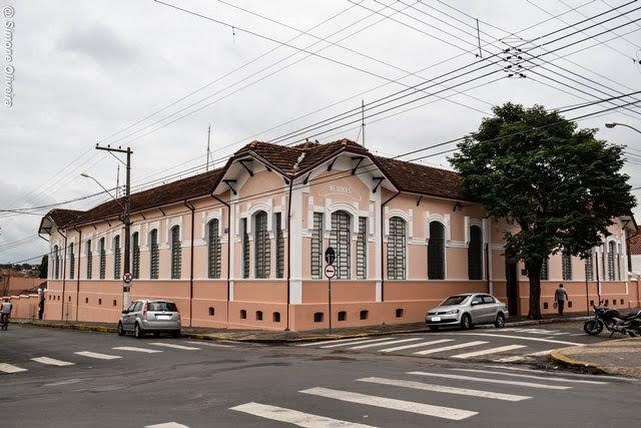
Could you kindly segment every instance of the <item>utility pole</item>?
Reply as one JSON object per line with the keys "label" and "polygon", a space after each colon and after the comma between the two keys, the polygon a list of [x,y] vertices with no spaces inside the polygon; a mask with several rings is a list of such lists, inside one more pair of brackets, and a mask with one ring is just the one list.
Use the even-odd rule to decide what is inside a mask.
{"label": "utility pole", "polygon": [[[125,232],[124,247],[124,264],[123,287],[123,310],[130,304],[130,286],[128,282],[125,282],[124,278],[131,278],[130,247],[130,228],[131,224],[130,215],[130,195],[131,173],[131,154],[133,153],[129,146],[125,149],[120,148],[122,147],[114,148],[110,147],[109,145],[105,147],[97,144],[95,149],[107,151],[112,153],[122,153],[126,154],[126,178],[123,215],[122,213],[121,219],[124,225]],[[122,164],[122,160],[118,159]]]}
{"label": "utility pole", "polygon": [[207,154],[206,167],[206,171],[210,170],[209,169],[210,155],[210,138],[211,126],[208,127],[207,140]]}
{"label": "utility pole", "polygon": [[120,165],[118,163],[117,168],[117,174],[116,189],[116,193],[115,195],[117,199],[119,196],[120,191],[119,178],[119,170]]}

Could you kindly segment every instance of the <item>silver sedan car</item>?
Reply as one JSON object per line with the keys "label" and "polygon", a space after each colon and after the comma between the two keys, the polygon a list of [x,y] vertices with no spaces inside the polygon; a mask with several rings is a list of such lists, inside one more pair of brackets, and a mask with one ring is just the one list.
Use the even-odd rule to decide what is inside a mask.
{"label": "silver sedan car", "polygon": [[448,297],[439,306],[429,310],[426,315],[425,319],[428,326],[431,330],[436,330],[442,326],[459,326],[465,329],[471,328],[475,325],[482,324],[494,324],[497,328],[501,328],[505,326],[505,320],[509,315],[507,306],[491,295],[484,293],[466,293]]}
{"label": "silver sedan car", "polygon": [[118,335],[123,336],[128,332],[133,333],[135,337],[140,338],[147,333],[153,333],[158,336],[161,333],[169,333],[176,337],[180,336],[181,324],[180,314],[174,302],[166,300],[136,300],[130,304],[128,308],[123,310],[118,325]]}

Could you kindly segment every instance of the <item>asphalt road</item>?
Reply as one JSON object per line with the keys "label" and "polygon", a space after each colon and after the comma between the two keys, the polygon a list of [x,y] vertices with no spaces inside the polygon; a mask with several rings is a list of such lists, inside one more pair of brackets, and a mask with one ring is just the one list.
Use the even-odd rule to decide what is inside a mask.
{"label": "asphalt road", "polygon": [[[412,426],[571,426],[641,426],[641,382],[542,370],[526,355],[563,344],[525,339],[521,337],[582,343],[595,339],[583,337],[573,326],[546,326],[539,332],[481,329],[470,332],[444,332],[383,338],[377,343],[411,339],[415,340],[358,349],[349,348],[373,343],[325,348],[323,343],[309,346],[272,346],[150,337],[141,340],[117,335],[10,325],[10,331],[0,333],[0,427],[146,427],[290,426],[323,427],[370,426],[387,427]],[[420,355],[409,353],[472,342],[487,343]],[[463,358],[452,358],[463,353],[481,352],[514,345],[525,347]],[[451,340],[432,345],[423,345],[392,352],[379,352],[384,349],[439,340]],[[507,356],[525,358],[514,362],[493,362]],[[515,337],[473,336],[468,333],[495,334]]]}

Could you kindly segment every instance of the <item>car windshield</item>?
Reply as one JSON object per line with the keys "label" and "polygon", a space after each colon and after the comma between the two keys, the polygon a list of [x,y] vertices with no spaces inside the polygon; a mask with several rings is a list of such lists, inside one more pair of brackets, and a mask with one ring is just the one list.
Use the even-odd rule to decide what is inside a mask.
{"label": "car windshield", "polygon": [[465,300],[469,298],[469,296],[467,295],[460,295],[456,296],[451,296],[449,297],[441,303],[441,306],[445,306],[456,305],[462,304]]}
{"label": "car windshield", "polygon": [[152,302],[148,303],[148,311],[162,311],[177,312],[177,308],[175,304],[171,302]]}

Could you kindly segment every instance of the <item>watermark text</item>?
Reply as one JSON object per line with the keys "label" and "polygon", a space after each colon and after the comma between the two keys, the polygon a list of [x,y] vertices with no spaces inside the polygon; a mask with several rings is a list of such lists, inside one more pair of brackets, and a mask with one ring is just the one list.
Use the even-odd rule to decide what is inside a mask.
{"label": "watermark text", "polygon": [[15,15],[15,9],[11,6],[4,6],[2,9],[2,16],[4,20],[3,31],[3,50],[2,79],[4,84],[3,91],[4,103],[7,108],[12,108],[14,101],[14,85],[15,75],[14,56],[14,44],[15,22],[13,19]]}

